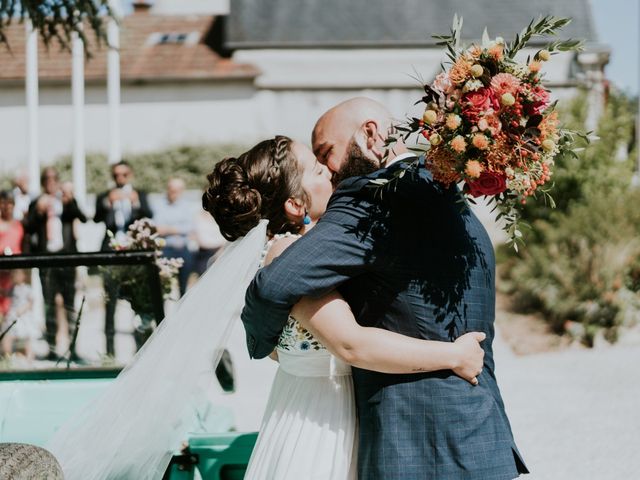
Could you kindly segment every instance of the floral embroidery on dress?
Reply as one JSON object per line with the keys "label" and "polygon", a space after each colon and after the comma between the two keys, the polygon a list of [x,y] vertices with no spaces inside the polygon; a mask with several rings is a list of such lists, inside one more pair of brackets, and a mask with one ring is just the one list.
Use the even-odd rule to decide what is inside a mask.
{"label": "floral embroidery on dress", "polygon": [[325,350],[325,348],[309,331],[304,328],[290,315],[289,319],[280,336],[277,348],[286,351],[296,351],[301,352]]}
{"label": "floral embroidery on dress", "polygon": [[[296,352],[304,352],[326,350],[324,346],[307,330],[302,327],[293,317],[289,316],[288,321],[283,330],[279,338],[277,348],[282,350]],[[277,234],[267,242],[262,253],[261,262],[261,266],[264,266],[264,261],[269,250],[275,241],[284,237],[301,237],[299,235],[288,232],[284,234]]]}

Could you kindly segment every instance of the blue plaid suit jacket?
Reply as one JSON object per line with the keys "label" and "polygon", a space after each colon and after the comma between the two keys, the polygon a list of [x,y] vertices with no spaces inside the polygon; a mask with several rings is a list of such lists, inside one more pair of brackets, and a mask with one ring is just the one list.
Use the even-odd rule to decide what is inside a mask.
{"label": "blue plaid suit jacket", "polygon": [[389,479],[512,479],[527,471],[515,445],[494,373],[492,348],[495,299],[495,262],[493,249],[486,232],[479,221],[460,199],[455,187],[447,189],[434,182],[422,163],[418,169],[412,167],[392,186],[372,189],[371,180],[389,178],[399,169],[407,169],[407,163],[400,162],[367,176],[352,178],[342,183],[331,199],[325,216],[310,232],[294,244],[269,266],[260,271],[248,289],[242,319],[246,329],[249,354],[260,359],[273,351],[292,306],[303,296],[317,297],[337,288],[348,301],[360,325],[380,327],[412,337],[450,342],[467,331],[485,331],[485,364],[477,388],[448,371],[403,375],[384,374],[356,368],[353,373],[360,428],[359,477],[364,480]]}

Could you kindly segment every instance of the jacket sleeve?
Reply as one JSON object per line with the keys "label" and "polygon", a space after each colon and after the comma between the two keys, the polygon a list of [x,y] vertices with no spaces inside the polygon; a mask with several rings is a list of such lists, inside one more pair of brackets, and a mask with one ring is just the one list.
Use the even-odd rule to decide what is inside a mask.
{"label": "jacket sleeve", "polygon": [[107,208],[105,204],[106,198],[108,196],[108,192],[97,195],[96,202],[95,212],[93,220],[95,223],[106,222],[107,212]]}
{"label": "jacket sleeve", "polygon": [[140,205],[138,211],[134,215],[135,219],[148,218],[153,218],[153,212],[149,205],[147,193],[143,191],[139,190],[138,192]]}
{"label": "jacket sleeve", "polygon": [[29,207],[28,212],[23,222],[26,233],[33,234],[38,232],[38,228],[42,223],[46,221],[46,215],[39,213],[37,209],[37,202],[40,197],[38,197],[30,203]]}
{"label": "jacket sleeve", "polygon": [[296,242],[271,264],[259,271],[247,290],[244,308],[241,317],[246,330],[249,353],[252,358],[262,358],[270,354],[276,346],[280,334],[287,321],[290,310],[304,296],[316,297],[321,296],[335,289],[344,282],[366,272],[370,268],[372,243],[370,234],[357,232],[357,228],[362,211],[357,209],[341,208],[338,204],[337,208],[330,208],[320,222],[307,234]]}
{"label": "jacket sleeve", "polygon": [[72,222],[76,219],[83,223],[87,222],[87,218],[82,211],[78,205],[77,201],[74,197],[69,203],[64,206],[61,218],[63,222]]}

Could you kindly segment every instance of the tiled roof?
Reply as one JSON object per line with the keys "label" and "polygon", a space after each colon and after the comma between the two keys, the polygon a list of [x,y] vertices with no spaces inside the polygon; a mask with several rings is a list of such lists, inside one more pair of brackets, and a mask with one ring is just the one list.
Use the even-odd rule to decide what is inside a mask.
{"label": "tiled roof", "polygon": [[[210,16],[165,16],[146,13],[137,13],[124,17],[121,24],[120,35],[121,78],[123,82],[137,82],[171,80],[204,80],[252,78],[259,73],[253,65],[239,64],[227,58],[222,58],[205,43],[205,39],[216,19]],[[25,74],[25,27],[21,24],[14,24],[6,30],[11,51],[0,45],[0,81],[23,81]],[[71,75],[71,54],[53,43],[47,50],[39,38],[39,53],[38,62],[40,82],[68,82]],[[90,48],[93,57],[85,61],[85,80],[90,81],[106,81],[107,71],[107,47],[96,48],[93,44]],[[89,43],[93,42],[93,34],[88,34]]]}
{"label": "tiled roof", "polygon": [[430,35],[448,33],[455,13],[464,18],[463,38],[479,40],[486,25],[491,36],[502,36],[508,41],[533,19],[541,15],[572,17],[573,21],[562,32],[563,37],[581,38],[595,42],[596,37],[589,0],[347,0],[231,0],[230,7],[227,46],[232,49],[255,48],[323,48],[340,47],[351,48],[410,47],[433,46],[435,42]]}

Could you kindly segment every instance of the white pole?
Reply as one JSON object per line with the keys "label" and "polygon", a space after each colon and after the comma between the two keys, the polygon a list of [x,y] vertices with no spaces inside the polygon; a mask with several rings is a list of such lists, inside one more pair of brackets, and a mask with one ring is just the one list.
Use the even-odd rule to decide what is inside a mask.
{"label": "white pole", "polygon": [[29,181],[29,193],[33,197],[38,196],[40,187],[39,180],[40,172],[39,157],[38,108],[39,101],[38,80],[38,33],[33,29],[31,20],[25,20],[26,34],[26,82],[25,86],[26,92],[27,118],[27,146]]}
{"label": "white pole", "polygon": [[[640,179],[640,48],[638,50],[638,61],[639,59],[638,68],[638,93],[637,91],[638,99],[638,112],[636,118],[636,140],[635,138],[637,157],[637,165],[636,178]],[[640,34],[638,38],[639,42],[638,47],[640,46]],[[640,16],[640,8],[639,10],[639,18]]]}
{"label": "white pole", "polygon": [[120,44],[118,23],[114,19],[110,19],[108,23],[108,41],[109,45],[108,56],[108,76],[107,80],[108,98],[109,134],[108,160],[111,165],[121,160],[121,142],[120,119],[120,57],[119,50]]}
{"label": "white pole", "polygon": [[82,41],[77,32],[72,33],[72,93],[73,115],[73,164],[72,171],[75,197],[81,207],[86,207],[86,176],[85,153],[84,126],[84,46]]}

